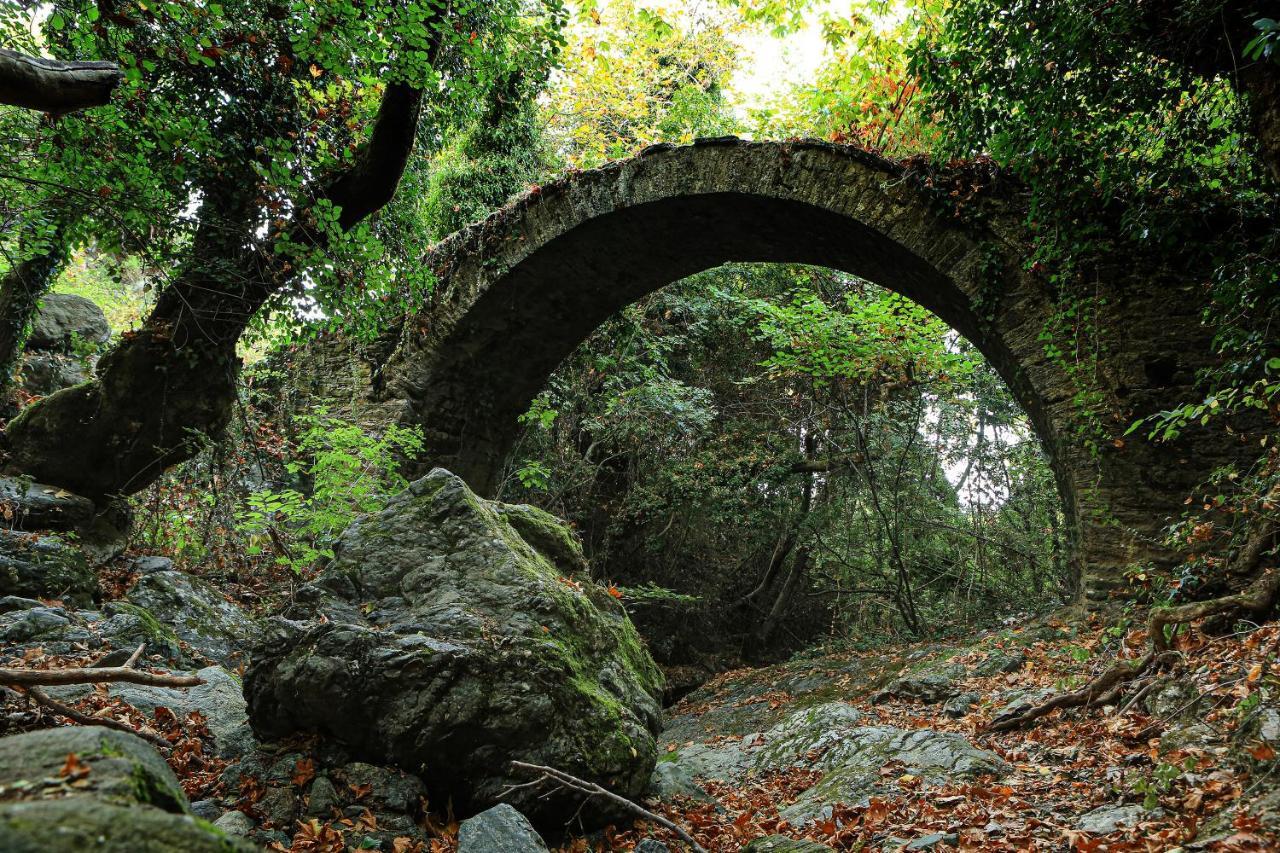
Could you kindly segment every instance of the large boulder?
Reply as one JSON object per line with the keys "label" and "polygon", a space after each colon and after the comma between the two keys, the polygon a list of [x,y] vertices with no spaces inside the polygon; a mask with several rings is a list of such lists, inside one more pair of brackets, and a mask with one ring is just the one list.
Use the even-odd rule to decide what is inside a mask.
{"label": "large boulder", "polygon": [[[555,518],[534,508],[508,506],[479,499],[458,477],[439,469],[415,482],[380,513],[358,520],[340,537],[335,556],[316,583],[300,590],[294,610],[272,621],[254,650],[245,682],[251,721],[261,735],[275,737],[312,730],[345,741],[358,756],[377,763],[394,763],[422,777],[438,803],[449,797],[465,814],[505,801],[543,825],[572,815],[581,804],[573,797],[526,787],[508,790],[531,779],[510,769],[512,759],[553,766],[632,798],[642,796],[655,762],[662,678],[620,605],[603,587],[571,575],[586,565],[574,536]],[[582,816],[589,821],[610,817],[604,805],[591,802]]]}
{"label": "large boulder", "polygon": [[86,606],[98,591],[97,576],[79,550],[56,536],[40,536],[0,529],[0,595],[39,598],[65,599]]}
{"label": "large boulder", "polygon": [[195,853],[246,853],[255,848],[234,840],[192,816],[187,799],[171,769],[149,744],[134,735],[97,727],[78,727],[36,731],[0,739],[0,849],[17,853],[67,853],[90,850],[106,853],[157,853],[180,850]]}
{"label": "large boulder", "polygon": [[95,303],[84,297],[71,294],[51,293],[43,296],[26,345],[32,349],[67,349],[77,340],[92,344],[103,344],[110,338],[110,328],[102,309]]}

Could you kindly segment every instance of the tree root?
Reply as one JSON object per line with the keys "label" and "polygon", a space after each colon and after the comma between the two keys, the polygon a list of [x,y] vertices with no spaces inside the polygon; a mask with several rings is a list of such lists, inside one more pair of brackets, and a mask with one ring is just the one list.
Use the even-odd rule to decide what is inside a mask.
{"label": "tree root", "polygon": [[[1111,667],[1078,690],[1057,695],[1025,711],[996,718],[988,727],[988,731],[1001,732],[1019,728],[1058,709],[1095,705],[1109,705],[1117,701],[1128,684],[1149,672],[1155,672],[1170,666],[1178,660],[1179,654],[1170,648],[1177,626],[1205,617],[1231,611],[1244,611],[1261,616],[1270,611],[1280,594],[1280,570],[1272,569],[1265,572],[1243,591],[1218,598],[1154,611],[1149,621],[1149,637],[1152,648],[1143,658],[1135,662],[1125,661]],[[1165,628],[1175,626],[1167,635]],[[1149,685],[1139,692],[1146,692]]]}
{"label": "tree root", "polygon": [[90,667],[53,670],[34,670],[10,668],[0,668],[0,686],[12,687],[35,703],[79,724],[105,727],[137,735],[157,746],[167,747],[172,744],[158,736],[136,730],[126,724],[113,719],[87,715],[76,709],[49,696],[41,689],[41,685],[61,685],[124,682],[155,686],[185,687],[203,684],[203,680],[195,676],[183,676],[143,672],[133,668],[146,645],[141,643],[122,667]]}
{"label": "tree root", "polygon": [[511,768],[541,774],[533,782],[526,784],[537,785],[549,782],[559,787],[584,794],[588,797],[601,797],[627,810],[639,817],[669,829],[684,841],[696,853],[707,853],[687,831],[673,822],[642,807],[637,804],[598,785],[578,778],[554,768],[512,760]]}

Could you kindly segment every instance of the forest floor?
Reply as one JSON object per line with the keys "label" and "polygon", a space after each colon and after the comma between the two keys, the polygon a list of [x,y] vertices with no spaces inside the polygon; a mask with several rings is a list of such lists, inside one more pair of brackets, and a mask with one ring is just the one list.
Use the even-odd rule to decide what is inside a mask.
{"label": "forest floor", "polygon": [[[994,734],[988,727],[1004,710],[1074,688],[1121,659],[1139,659],[1148,647],[1145,614],[1131,608],[1106,614],[1069,612],[959,639],[886,646],[867,651],[814,650],[782,664],[723,673],[668,709],[659,765],[687,782],[646,802],[647,807],[686,828],[707,851],[738,851],[754,840],[778,836],[844,850],[1280,850],[1280,672],[1274,671],[1280,624],[1236,625],[1227,633],[1210,634],[1200,625],[1176,637],[1179,664],[1144,687],[1140,681],[1117,705],[1054,712],[1026,729]],[[228,762],[217,757],[204,714],[135,708],[103,687],[77,699],[82,712],[113,719],[171,743],[167,758],[192,801],[228,796],[249,812],[261,806],[262,787],[251,774],[228,784]],[[363,833],[389,831],[359,807],[332,818],[282,819],[274,850],[315,853],[357,849]],[[577,853],[631,849],[646,837],[683,849],[673,833],[643,821],[561,841],[558,849]],[[386,839],[399,853],[444,853],[457,849],[457,820],[429,809],[412,837]],[[41,645],[32,640],[21,653],[25,665],[40,669],[90,664],[97,655],[80,641]],[[2,711],[6,731],[45,727],[57,721],[9,696]],[[303,790],[317,772],[304,752],[283,784]],[[888,732],[900,739],[869,759],[861,741]],[[901,748],[919,734],[927,740],[924,759]],[[940,755],[953,773],[919,768]],[[849,759],[861,763],[858,777],[839,776]],[[104,574],[103,589],[127,585]]]}
{"label": "forest floor", "polygon": [[[671,709],[662,744],[671,755],[697,745],[759,742],[760,734],[798,709],[842,701],[863,714],[863,724],[956,733],[1007,761],[1009,773],[932,784],[892,757],[879,770],[882,782],[862,803],[835,806],[807,824],[791,825],[786,813],[823,778],[821,755],[812,753],[791,767],[734,779],[698,779],[711,800],[680,800],[663,806],[665,816],[683,825],[710,851],[737,851],[749,840],[778,835],[813,841],[840,850],[911,849],[1127,851],[1131,850],[1280,850],[1279,682],[1273,670],[1280,626],[1247,627],[1222,637],[1194,631],[1177,638],[1182,663],[1135,702],[1123,697],[1119,706],[1056,712],[1024,730],[992,734],[987,728],[1003,706],[1073,688],[1122,657],[1138,659],[1147,645],[1145,630],[1126,628],[1144,621],[1095,615],[1069,621],[1055,619],[989,633],[962,643],[920,643],[875,651],[810,657],[778,666],[725,673]],[[647,825],[610,833],[606,849],[624,849],[649,834],[675,846],[674,836]],[[936,687],[944,682],[954,701],[884,695],[883,687]],[[1022,662],[1005,673],[980,666],[991,657]],[[1128,816],[1130,824],[1101,833],[1116,816]],[[565,846],[565,850],[596,849],[585,839]]]}

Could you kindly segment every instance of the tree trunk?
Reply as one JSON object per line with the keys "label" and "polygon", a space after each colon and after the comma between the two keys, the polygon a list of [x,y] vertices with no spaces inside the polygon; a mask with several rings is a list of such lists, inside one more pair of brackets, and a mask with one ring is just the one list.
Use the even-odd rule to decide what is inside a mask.
{"label": "tree trunk", "polygon": [[11,391],[25,341],[41,298],[52,284],[65,261],[66,248],[62,240],[62,231],[59,227],[50,238],[50,247],[30,258],[16,264],[0,280],[0,400],[7,399]]}
{"label": "tree trunk", "polygon": [[94,499],[136,492],[154,481],[168,466],[192,456],[207,438],[218,436],[231,420],[239,362],[234,348],[245,325],[274,289],[270,273],[252,251],[251,186],[229,196],[207,196],[188,262],[162,294],[142,329],[128,335],[98,362],[98,380],[57,392],[29,407],[9,424],[5,437],[10,449],[10,466],[43,482],[57,485]]}
{"label": "tree trunk", "polygon": [[[236,170],[217,186],[205,188],[199,225],[188,260],[163,292],[147,322],[98,362],[98,380],[55,393],[25,410],[5,431],[10,469],[95,499],[136,493],[157,479],[165,469],[191,457],[207,440],[219,438],[232,417],[239,366],[235,344],[261,305],[290,280],[281,259],[259,246],[254,224],[257,218],[256,182],[247,170]],[[412,151],[421,109],[421,92],[400,84],[390,84],[385,91],[370,139],[349,171],[335,178],[317,194],[340,208],[339,225],[348,229],[390,201]],[[293,241],[317,246],[322,239],[306,227],[305,211],[293,228]]]}
{"label": "tree trunk", "polygon": [[78,110],[106,104],[123,76],[118,66],[111,62],[67,62],[27,56],[0,47],[0,103],[59,115]]}

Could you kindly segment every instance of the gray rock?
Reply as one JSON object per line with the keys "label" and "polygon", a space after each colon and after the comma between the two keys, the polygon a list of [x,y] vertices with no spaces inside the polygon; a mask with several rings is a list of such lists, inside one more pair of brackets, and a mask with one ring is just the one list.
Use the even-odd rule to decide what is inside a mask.
{"label": "gray rock", "polygon": [[21,387],[29,394],[39,397],[47,396],[65,388],[73,387],[90,379],[90,369],[86,361],[76,357],[58,353],[39,352],[25,354],[21,369]]}
{"label": "gray rock", "polygon": [[44,606],[39,600],[17,596],[6,595],[0,598],[0,614],[15,612]]}
{"label": "gray rock", "polygon": [[934,848],[941,844],[954,845],[959,841],[958,834],[952,833],[945,833],[937,832],[913,840],[907,843],[902,849],[910,851],[919,850],[929,850]]}
{"label": "gray rock", "polygon": [[1024,666],[1026,659],[1022,653],[1014,654],[997,650],[990,653],[982,660],[973,666],[970,671],[972,675],[984,677],[1000,674],[1017,672]]}
{"label": "gray rock", "polygon": [[115,601],[105,605],[104,610],[107,617],[95,627],[102,639],[117,648],[132,649],[141,643],[146,643],[148,655],[162,655],[170,666],[193,668],[197,663],[182,650],[177,635],[171,627],[163,624],[145,608],[127,601]]}
{"label": "gray rock", "polygon": [[876,697],[879,702],[889,698],[911,699],[927,703],[941,702],[955,696],[959,691],[956,683],[968,676],[968,670],[960,665],[954,664],[904,676],[894,680],[882,691]]}
{"label": "gray rock", "polygon": [[427,792],[421,780],[400,770],[358,762],[352,762],[338,769],[334,775],[350,789],[356,787],[370,789],[370,794],[361,802],[380,810],[386,810],[402,813],[412,813],[417,807],[420,800]]}
{"label": "gray rock", "polygon": [[693,776],[685,766],[674,761],[659,761],[655,767],[649,789],[649,795],[665,802],[670,802],[679,797],[685,797],[700,801],[712,801],[711,797],[696,783]]}
{"label": "gray rock", "polygon": [[0,594],[30,597],[63,599],[87,607],[98,592],[97,576],[79,550],[55,536],[40,536],[0,529]]}
{"label": "gray rock", "polygon": [[225,813],[213,823],[216,828],[230,835],[244,837],[252,833],[255,827],[254,821],[242,811],[234,810]]}
{"label": "gray rock", "polygon": [[669,847],[662,842],[652,838],[644,838],[639,841],[633,849],[633,853],[670,853]]}
{"label": "gray rock", "polygon": [[268,786],[255,804],[256,809],[271,826],[280,829],[292,830],[294,819],[298,811],[299,803],[293,787],[289,786]]}
{"label": "gray rock", "polygon": [[141,575],[146,575],[173,570],[173,562],[170,558],[154,555],[145,555],[134,558],[130,564],[130,570]]}
{"label": "gray rock", "polygon": [[193,712],[202,713],[214,742],[215,755],[229,759],[242,757],[254,748],[255,742],[248,720],[247,708],[239,680],[220,666],[210,666],[195,672],[205,683],[194,687],[176,688],[128,684],[113,684],[109,689],[110,694],[149,714],[153,713],[157,707],[167,707],[181,719]]}
{"label": "gray rock", "polygon": [[215,799],[203,799],[191,803],[190,808],[192,815],[198,818],[212,822],[222,815],[224,810],[220,804]]}
{"label": "gray rock", "polygon": [[99,344],[107,342],[110,337],[110,328],[102,309],[89,299],[73,294],[50,293],[42,297],[26,346],[30,349],[61,349],[69,347],[75,338],[88,343]]}
{"label": "gray rock", "polygon": [[10,612],[0,616],[0,638],[7,644],[18,644],[36,641],[48,642],[57,641],[72,642],[81,634],[87,639],[88,632],[78,629],[68,617],[64,609],[40,606],[23,610]]}
{"label": "gray rock", "polygon": [[19,530],[67,531],[76,529],[90,522],[94,514],[94,504],[90,500],[57,487],[10,477],[0,477],[0,507],[4,507],[6,520]]}
{"label": "gray rock", "polygon": [[821,707],[798,712],[762,736],[764,743],[754,757],[752,767],[754,771],[781,770],[790,767],[809,767],[827,771],[819,781],[779,814],[796,826],[829,813],[833,803],[863,805],[894,782],[879,775],[882,767],[891,762],[900,762],[906,772],[933,784],[982,775],[1003,775],[1009,766],[994,753],[977,748],[959,734],[928,729],[905,730],[885,725],[861,726],[852,714],[845,723],[834,717],[838,709],[827,710]]}
{"label": "gray rock", "polygon": [[1180,750],[1193,749],[1203,749],[1221,740],[1219,733],[1212,727],[1205,723],[1197,721],[1181,721],[1173,724],[1160,735],[1159,750],[1161,754]]}
{"label": "gray rock", "polygon": [[306,812],[309,816],[326,817],[332,813],[334,809],[341,809],[342,801],[335,787],[327,776],[319,775],[313,781],[309,790]]}
{"label": "gray rock", "polygon": [[[335,546],[336,555],[315,584],[301,590],[289,617],[272,620],[254,650],[244,685],[254,728],[265,737],[282,737],[298,731],[317,731],[343,741],[361,760],[431,770],[426,779],[436,802],[451,796],[459,809],[470,810],[508,800],[536,821],[566,819],[581,805],[576,798],[526,789],[503,796],[510,786],[530,779],[509,769],[513,759],[556,767],[632,798],[643,795],[656,759],[655,735],[660,726],[661,677],[618,601],[594,583],[569,579],[582,556],[572,532],[554,517],[528,507],[508,507],[477,498],[458,477],[437,469],[391,501],[383,512],[354,521]],[[591,803],[582,816],[589,822],[611,819],[605,804]]]}
{"label": "gray rock", "polygon": [[1135,827],[1139,822],[1156,816],[1156,812],[1149,812],[1140,805],[1132,804],[1128,805],[1104,805],[1078,817],[1075,826],[1078,830],[1099,835],[1106,835],[1125,827]]}
{"label": "gray rock", "polygon": [[63,799],[8,802],[0,805],[0,850],[13,853],[151,853],[257,853],[258,848],[241,839],[229,836],[208,824],[202,824],[190,815],[167,812],[153,807],[125,806],[77,796]]}
{"label": "gray rock", "polygon": [[216,588],[202,579],[177,571],[161,571],[142,576],[129,591],[126,597],[129,602],[148,611],[159,622],[170,627],[179,639],[205,658],[231,668],[238,666],[250,638],[256,633],[256,622],[238,606],[226,600]]}
{"label": "gray rock", "polygon": [[865,805],[871,796],[893,793],[886,788],[897,783],[880,775],[881,768],[892,761],[902,762],[903,770],[933,784],[982,775],[1001,775],[1009,771],[1006,763],[993,753],[976,747],[959,734],[926,729],[906,730],[884,725],[865,725],[864,714],[846,703],[833,702],[793,712],[768,731],[718,743],[688,745],[665,757],[659,766],[670,765],[668,785],[674,787],[683,775],[737,781],[754,774],[800,767],[825,771],[819,781],[779,814],[795,827],[831,813],[833,804]]}
{"label": "gray rock", "polygon": [[1009,691],[1001,695],[1001,700],[1004,704],[993,714],[993,722],[1021,714],[1052,697],[1056,692],[1051,688],[1038,688],[1034,689],[1024,689]]}
{"label": "gray rock", "polygon": [[537,853],[548,849],[542,838],[538,835],[524,815],[508,804],[502,803],[460,823],[458,839],[458,853]]}
{"label": "gray rock", "polygon": [[1258,713],[1258,735],[1261,739],[1270,743],[1280,742],[1280,709],[1272,707],[1262,707]]}
{"label": "gray rock", "polygon": [[947,716],[953,718],[960,718],[965,716],[971,711],[972,707],[980,703],[984,697],[979,693],[970,691],[962,693],[947,700],[943,706],[943,713]]}
{"label": "gray rock", "polygon": [[66,777],[59,775],[70,754],[89,769],[77,787],[67,789],[67,793],[123,805],[150,805],[168,812],[186,813],[188,802],[173,772],[152,746],[136,735],[99,727],[65,727],[31,732],[0,738],[0,787],[12,790],[25,788],[33,792],[63,787]]}
{"label": "gray rock", "polygon": [[1179,720],[1187,720],[1197,717],[1202,708],[1204,701],[1198,688],[1189,679],[1169,678],[1150,691],[1143,700],[1145,707],[1151,715],[1167,722],[1173,722]]}

